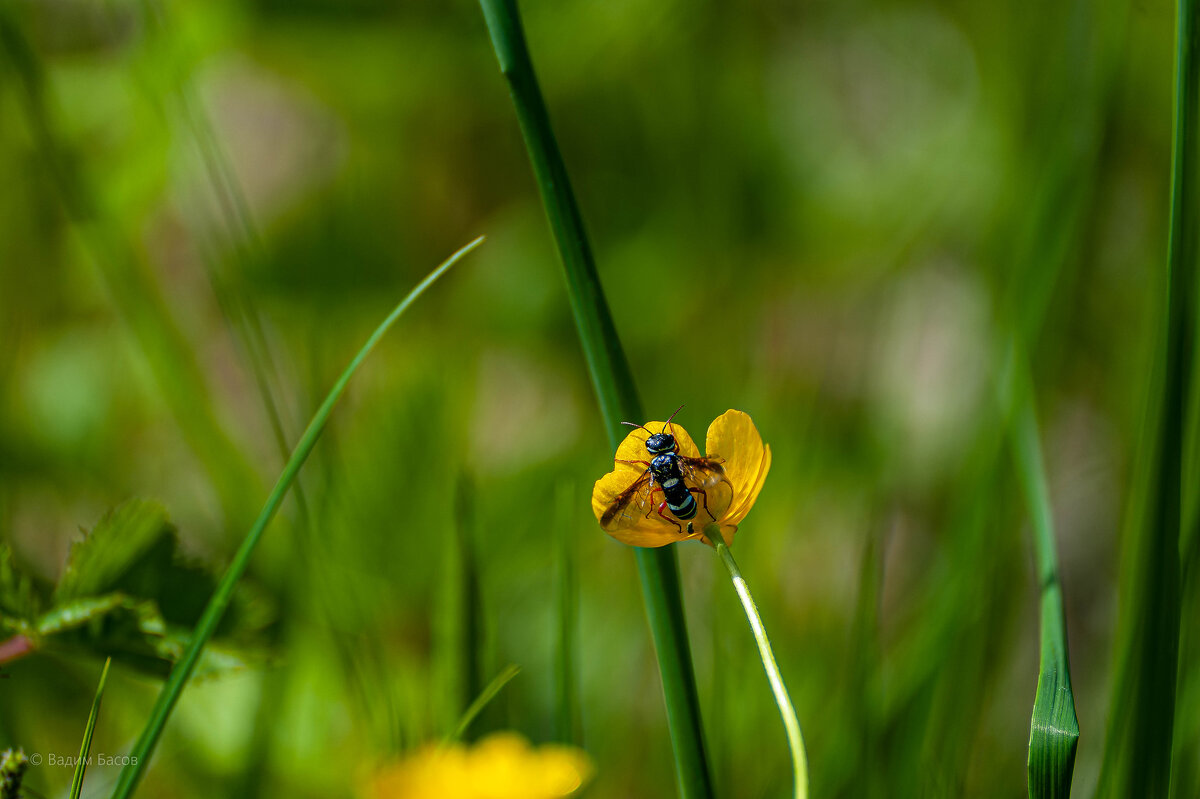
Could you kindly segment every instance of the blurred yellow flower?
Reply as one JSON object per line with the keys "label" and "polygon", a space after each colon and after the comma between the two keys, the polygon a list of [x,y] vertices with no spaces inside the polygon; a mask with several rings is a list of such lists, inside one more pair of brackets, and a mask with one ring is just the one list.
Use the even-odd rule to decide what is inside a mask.
{"label": "blurred yellow flower", "polygon": [[384,768],[370,783],[368,795],[372,799],[557,799],[574,795],[590,778],[593,766],[584,752],[573,747],[551,744],[534,747],[520,735],[512,732],[502,732],[490,735],[472,746],[457,744],[445,747],[428,746],[395,764]]}
{"label": "blurred yellow flower", "polygon": [[[702,531],[715,523],[727,544],[731,544],[738,525],[755,503],[770,467],[771,453],[748,414],[731,408],[711,423],[706,434],[707,457],[703,457],[685,429],[675,423],[653,421],[634,429],[618,447],[614,470],[596,482],[592,499],[593,510],[602,527],[615,538],[632,546],[655,547],[695,538],[711,543]],[[683,497],[686,492],[694,502]]]}

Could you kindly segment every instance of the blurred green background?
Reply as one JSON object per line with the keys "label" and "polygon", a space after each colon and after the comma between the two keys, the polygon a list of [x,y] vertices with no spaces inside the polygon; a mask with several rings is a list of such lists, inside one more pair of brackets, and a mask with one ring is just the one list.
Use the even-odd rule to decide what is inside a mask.
{"label": "blurred green background", "polygon": [[[516,728],[536,741],[565,740],[555,670],[563,544],[577,566],[580,739],[599,769],[590,797],[673,796],[675,775],[632,554],[600,531],[588,509],[592,482],[612,467],[548,228],[478,6],[468,1],[3,0],[0,96],[0,535],[27,569],[53,581],[80,530],[132,495],[163,501],[195,557],[226,563],[284,462],[248,352],[258,354],[291,444],[349,357],[399,298],[446,255],[481,233],[489,240],[418,303],[368,361],[302,475],[304,509],[291,500],[255,555],[250,584],[274,610],[267,664],[192,685],[171,721],[144,796],[352,796],[379,760],[446,733],[480,686],[511,662],[523,668],[472,730]],[[734,548],[761,608],[806,733],[815,797],[1021,795],[1037,668],[1037,606],[1025,507],[1000,436],[992,385],[1011,323],[1027,331],[1059,543],[1081,737],[1075,795],[1095,789],[1108,707],[1119,542],[1147,388],[1167,230],[1173,7],[1170,3],[748,2],[722,8],[661,0],[578,0],[523,4],[531,47],[622,338],[652,419],[686,404],[677,420],[696,437],[729,406],[750,412],[774,454],[772,473]],[[737,601],[710,549],[692,543],[679,549],[693,646],[717,784],[728,797],[783,796],[791,778],[782,728]],[[10,664],[0,685],[0,747],[75,753],[102,662],[38,654]],[[118,753],[138,734],[159,683],[118,666],[111,676],[92,751]],[[72,770],[42,765],[26,781],[44,796],[64,793]],[[84,795],[103,795],[117,769],[94,768]],[[1180,718],[1197,717],[1200,691],[1183,691]],[[477,629],[462,586],[478,586]]]}

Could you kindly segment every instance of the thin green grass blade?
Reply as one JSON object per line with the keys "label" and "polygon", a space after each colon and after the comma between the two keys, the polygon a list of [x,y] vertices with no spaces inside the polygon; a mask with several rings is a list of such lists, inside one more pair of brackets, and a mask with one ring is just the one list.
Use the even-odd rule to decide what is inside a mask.
{"label": "thin green grass blade", "polygon": [[460,740],[471,724],[503,688],[509,682],[519,674],[520,668],[514,664],[510,664],[497,675],[466,710],[454,731],[443,741],[443,745]]}
{"label": "thin green grass blade", "polygon": [[147,724],[132,751],[132,764],[123,768],[112,799],[125,799],[132,794],[144,773],[161,733],[193,670],[205,645],[216,629],[232,598],[235,586],[247,568],[251,556],[263,532],[274,516],[304,463],[325,428],[334,407],[344,392],[351,378],[373,348],[412,303],[452,266],[483,241],[482,236],[456,252],[413,289],[375,330],[335,383],[303,434],[253,526],[247,534],[209,602],[186,650],[166,681],[152,710]]}
{"label": "thin green grass blade", "polygon": [[1021,383],[1011,434],[1011,441],[1019,479],[1029,507],[1040,596],[1040,656],[1039,673],[1032,716],[1027,767],[1029,796],[1033,799],[1066,799],[1070,795],[1079,729],[1071,683],[1062,591],[1059,575],[1052,515],[1033,400],[1027,379]]}
{"label": "thin green grass blade", "polygon": [[[556,142],[525,40],[515,0],[479,0],[501,71],[506,79],[545,208],[564,267],[573,314],[600,409],[614,451],[624,436],[621,421],[645,419],[630,369],[609,311],[564,162]],[[646,610],[658,657],[681,797],[688,799],[713,796],[691,654],[682,604],[677,556],[673,546],[635,550]]]}
{"label": "thin green grass blade", "polygon": [[76,764],[69,795],[70,799],[79,799],[81,792],[94,730],[97,720],[111,662],[111,656],[105,661],[87,722],[78,760]]}
{"label": "thin green grass blade", "polygon": [[1200,27],[1196,0],[1178,0],[1172,190],[1165,328],[1151,381],[1153,387],[1143,432],[1143,468],[1139,476],[1144,508],[1123,546],[1116,667],[1101,783],[1103,797],[1168,797],[1170,783],[1180,635],[1182,506],[1186,420],[1195,354],[1196,320],[1196,271],[1200,230],[1197,224],[1197,154],[1200,117],[1200,68],[1196,50],[1200,43]]}

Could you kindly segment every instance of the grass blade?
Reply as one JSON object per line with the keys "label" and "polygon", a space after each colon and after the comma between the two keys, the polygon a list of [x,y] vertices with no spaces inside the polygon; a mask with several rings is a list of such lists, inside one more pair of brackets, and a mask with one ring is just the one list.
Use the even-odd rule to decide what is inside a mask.
{"label": "grass blade", "polygon": [[461,739],[471,724],[508,683],[519,674],[521,668],[514,664],[510,664],[506,667],[489,683],[464,712],[455,729],[443,742],[444,745],[452,743]]}
{"label": "grass blade", "polygon": [[1070,794],[1079,730],[1071,684],[1062,591],[1059,575],[1052,516],[1033,400],[1028,381],[1022,381],[1011,436],[1018,475],[1029,508],[1040,597],[1040,654],[1039,673],[1031,722],[1027,767],[1029,796],[1033,799],[1066,799]]}
{"label": "grass blade", "polygon": [[[515,0],[480,0],[492,43],[508,85],[544,205],[564,267],[573,314],[598,402],[614,451],[624,435],[621,421],[645,419],[632,374],[618,337],[596,269],[579,210],[529,55]],[[680,590],[677,556],[673,546],[635,551],[644,600],[658,658],[681,796],[687,799],[713,796],[701,720],[697,691]]]}
{"label": "grass blade", "polygon": [[1194,359],[1196,328],[1196,263],[1200,230],[1196,225],[1198,125],[1200,121],[1200,66],[1195,49],[1200,45],[1200,27],[1195,0],[1178,0],[1172,190],[1165,330],[1151,383],[1155,388],[1148,405],[1142,457],[1146,467],[1141,470],[1142,512],[1133,517],[1142,521],[1127,536],[1123,550],[1115,680],[1101,781],[1101,795],[1117,797],[1135,796],[1153,799],[1169,795],[1181,613],[1180,562],[1185,426]]}
{"label": "grass blade", "polygon": [[251,556],[264,530],[272,519],[326,425],[335,405],[345,391],[350,379],[377,343],[408,307],[451,267],[482,241],[482,236],[456,252],[413,289],[375,330],[338,379],[307,427],[254,524],[243,541],[209,602],[185,652],[168,677],[151,712],[151,716],[132,752],[133,762],[122,770],[112,799],[125,799],[132,794],[142,776],[164,727],[196,664],[203,648],[216,629],[231,600],[235,586],[247,567]]}
{"label": "grass blade", "polygon": [[71,799],[79,799],[81,792],[93,734],[97,720],[111,662],[111,656],[105,662],[87,722],[78,760],[76,764],[69,795]]}

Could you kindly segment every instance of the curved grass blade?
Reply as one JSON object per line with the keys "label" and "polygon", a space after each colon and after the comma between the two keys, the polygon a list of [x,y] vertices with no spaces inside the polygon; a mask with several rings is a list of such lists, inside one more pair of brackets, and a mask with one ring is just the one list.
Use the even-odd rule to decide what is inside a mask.
{"label": "curved grass blade", "polygon": [[443,745],[449,744],[461,739],[471,724],[483,710],[508,683],[519,674],[521,668],[511,663],[497,675],[484,689],[463,714],[454,731],[443,740]]}
{"label": "curved grass blade", "polygon": [[1067,799],[1070,794],[1079,730],[1071,684],[1062,592],[1059,576],[1052,516],[1032,395],[1027,381],[1022,381],[1011,435],[1018,476],[1029,507],[1040,596],[1040,665],[1031,723],[1027,767],[1030,799]]}
{"label": "curved grass blade", "polygon": [[483,241],[480,237],[456,252],[413,289],[375,330],[338,379],[307,427],[254,524],[243,541],[209,602],[187,649],[172,671],[161,691],[145,728],[131,753],[133,763],[123,768],[112,799],[125,799],[132,794],[141,778],[168,719],[199,659],[201,651],[216,629],[232,598],[236,584],[248,566],[249,560],[264,530],[272,519],[324,429],[335,405],[345,391],[350,379],[376,344],[412,303],[452,266]]}
{"label": "curved grass blade", "polygon": [[1195,355],[1197,259],[1200,254],[1200,230],[1197,226],[1197,151],[1200,146],[1200,68],[1196,50],[1200,45],[1200,24],[1196,0],[1178,0],[1173,157],[1166,316],[1143,433],[1142,467],[1136,489],[1140,493],[1136,526],[1128,532],[1122,552],[1116,666],[1100,793],[1105,796],[1167,797],[1170,785],[1180,632],[1182,504],[1186,421]]}
{"label": "curved grass blade", "polygon": [[[573,314],[600,409],[614,450],[624,437],[623,420],[645,420],[630,369],[615,328],[596,269],[583,224],[529,54],[515,0],[480,0],[494,49],[508,85],[544,205],[564,267]],[[677,555],[672,545],[654,549],[637,548],[635,552],[647,614],[658,659],[681,796],[685,799],[713,796],[694,674],[681,597]]]}
{"label": "curved grass blade", "polygon": [[105,662],[100,678],[87,723],[79,755],[73,776],[70,792],[70,799],[79,799],[81,791],[92,739],[112,658],[108,657]]}

